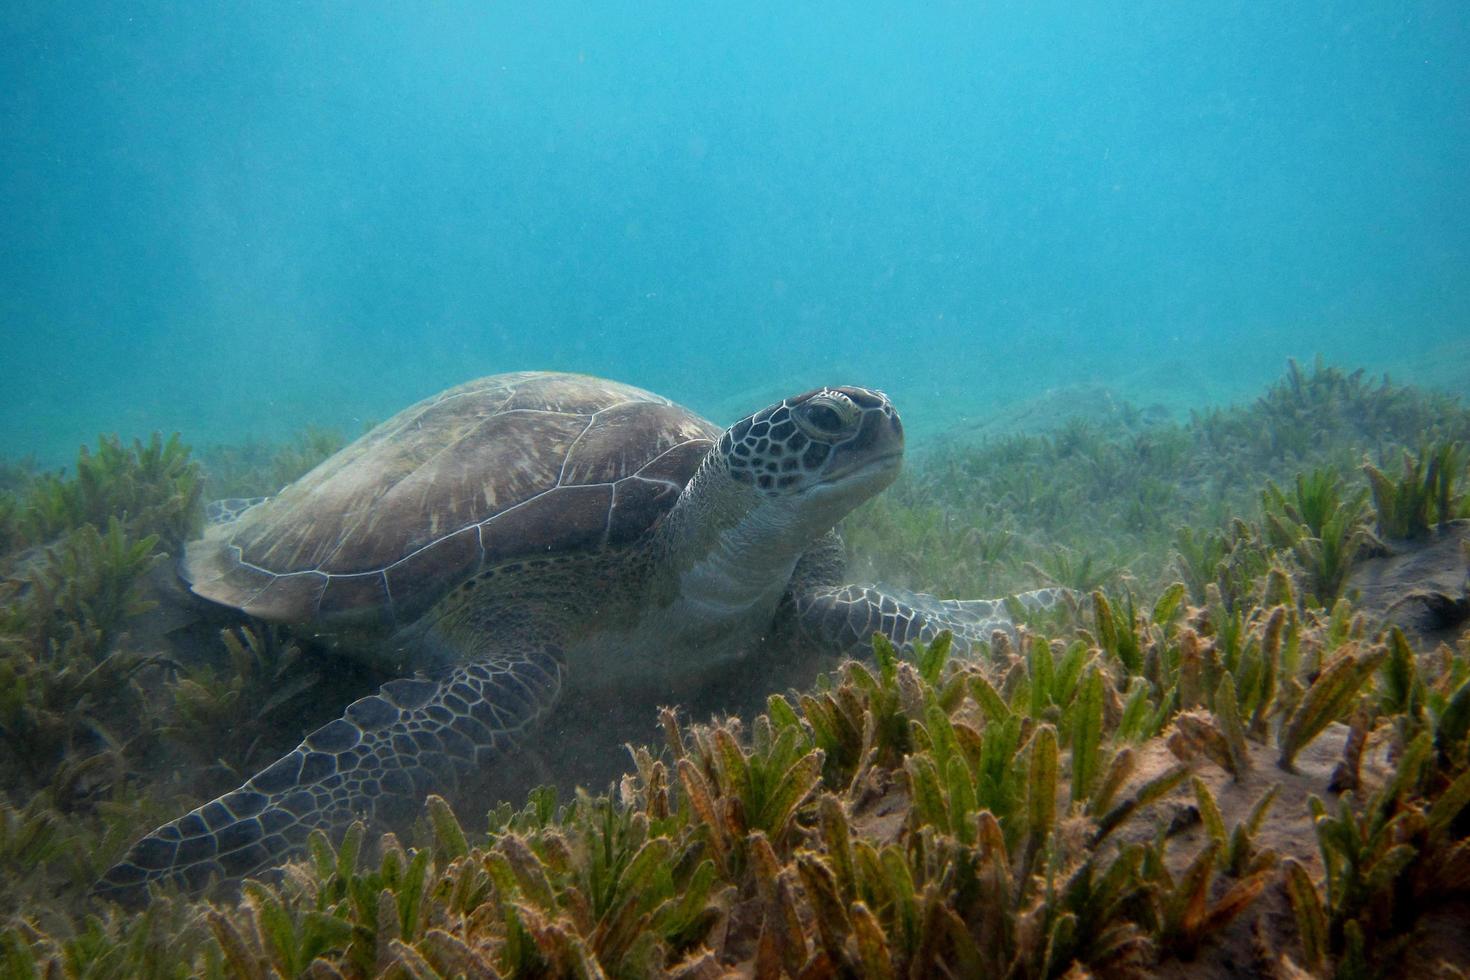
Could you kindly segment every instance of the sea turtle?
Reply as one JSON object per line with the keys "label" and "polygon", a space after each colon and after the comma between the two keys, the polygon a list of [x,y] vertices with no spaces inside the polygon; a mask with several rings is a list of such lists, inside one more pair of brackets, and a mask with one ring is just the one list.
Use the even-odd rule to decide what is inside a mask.
{"label": "sea turtle", "polygon": [[[885,394],[861,387],[824,387],[785,399],[723,430],[664,398],[625,384],[579,375],[530,372],[484,377],[432,396],[387,420],[270,499],[217,508],[217,522],[187,547],[181,574],[198,597],[370,654],[403,674],[306,737],[298,747],[229,793],[147,834],[98,883],[102,893],[135,898],[149,881],[172,879],[195,891],[215,876],[233,880],[278,862],[303,843],[312,828],[339,829],[356,818],[390,824],[418,812],[427,793],[448,793],[526,740],[554,703],[656,679],[686,691],[722,664],[744,656],[778,615],[791,616],[807,639],[856,653],[880,630],[901,646],[951,628],[962,646],[989,640],[992,629],[1009,625],[1002,602],[944,600],[840,582],[844,552],[833,528],[852,508],[890,485],[900,470],[905,442],[899,416]],[[1048,606],[1060,599],[1059,589],[1020,596],[1025,605]]]}

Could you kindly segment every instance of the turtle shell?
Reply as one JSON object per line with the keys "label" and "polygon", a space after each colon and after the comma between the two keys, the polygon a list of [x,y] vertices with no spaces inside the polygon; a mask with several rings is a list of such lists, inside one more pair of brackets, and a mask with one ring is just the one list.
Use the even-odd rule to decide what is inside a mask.
{"label": "turtle shell", "polygon": [[188,545],[182,571],[196,595],[269,620],[292,623],[364,620],[404,625],[477,570],[524,557],[588,553],[636,542],[670,508],[722,430],[681,407],[636,387],[586,376],[535,372],[491,376],[459,385],[414,405],[378,426],[267,501]]}

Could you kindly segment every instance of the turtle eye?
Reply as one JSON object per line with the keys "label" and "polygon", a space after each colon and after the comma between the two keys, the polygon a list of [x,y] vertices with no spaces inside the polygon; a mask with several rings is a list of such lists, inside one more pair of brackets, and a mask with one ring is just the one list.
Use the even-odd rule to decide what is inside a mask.
{"label": "turtle eye", "polygon": [[861,413],[857,406],[848,398],[839,392],[822,392],[801,405],[793,409],[793,417],[804,432],[812,438],[828,440],[845,435]]}

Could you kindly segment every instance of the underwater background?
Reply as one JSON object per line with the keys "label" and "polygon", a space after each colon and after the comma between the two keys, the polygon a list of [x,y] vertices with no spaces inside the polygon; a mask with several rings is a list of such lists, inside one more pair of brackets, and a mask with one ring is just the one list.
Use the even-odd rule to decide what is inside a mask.
{"label": "underwater background", "polygon": [[181,431],[194,446],[282,436],[312,422],[352,433],[415,400],[470,377],[528,367],[593,372],[655,389],[723,423],[811,383],[855,383],[887,389],[918,434],[965,427],[1051,388],[1098,381],[1132,402],[1169,411],[1250,398],[1296,355],[1464,393],[1470,381],[1470,20],[1462,3],[942,3],[128,4],[10,0],[0,12],[0,337],[5,349],[0,418],[4,454],[60,466],[99,432]]}
{"label": "underwater background", "polygon": [[[1459,977],[1470,975],[1470,251],[1470,18],[1461,2],[762,4],[2,2],[0,14],[0,978],[570,976],[686,980],[989,975],[1032,978]],[[475,376],[522,369],[589,371],[662,392],[723,424],[814,384],[855,383],[889,391],[912,438],[903,476],[842,519],[846,580],[967,599],[1059,586],[1050,610],[1005,603],[1013,627],[977,644],[874,642],[849,661],[802,634],[784,605],[739,666],[688,691],[646,677],[661,706],[610,680],[604,701],[567,697],[536,733],[483,771],[487,791],[425,796],[421,813],[326,832],[236,878],[116,891],[174,852],[148,831],[241,785],[397,673],[363,647],[191,598],[176,571],[212,500],[273,494],[406,405]],[[260,857],[239,833],[179,845]]]}

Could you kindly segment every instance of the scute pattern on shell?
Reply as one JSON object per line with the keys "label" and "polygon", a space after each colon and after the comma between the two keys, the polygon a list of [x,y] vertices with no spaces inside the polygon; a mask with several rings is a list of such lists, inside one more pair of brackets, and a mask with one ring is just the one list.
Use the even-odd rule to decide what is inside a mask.
{"label": "scute pattern on shell", "polygon": [[401,625],[483,564],[552,553],[578,553],[635,542],[672,505],[721,430],[681,407],[639,388],[587,376],[528,372],[483,378],[457,386],[405,409],[236,522],[218,527],[188,547],[183,572],[197,594],[264,618],[295,623],[378,612]]}

